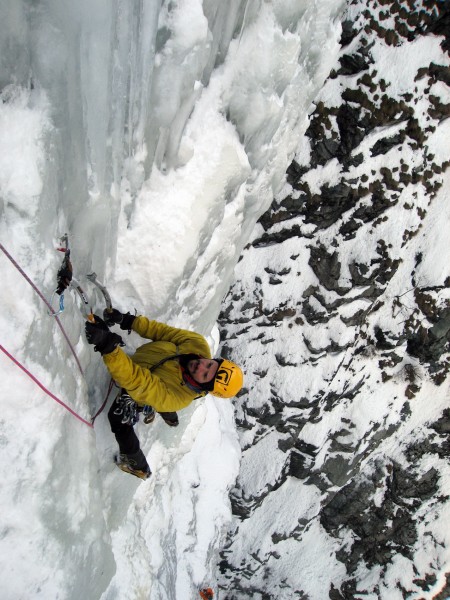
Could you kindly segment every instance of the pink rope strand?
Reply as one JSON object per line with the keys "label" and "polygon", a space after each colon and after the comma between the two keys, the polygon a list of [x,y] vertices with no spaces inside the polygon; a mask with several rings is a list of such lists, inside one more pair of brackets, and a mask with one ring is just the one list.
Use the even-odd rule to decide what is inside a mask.
{"label": "pink rope strand", "polygon": [[91,428],[93,428],[93,424],[84,419],[66,404],[58,398],[51,392],[33,375],[0,344],[0,348],[4,353],[7,356],[39,386],[44,392],[67,410],[74,416],[79,420]]}
{"label": "pink rope strand", "polygon": [[65,331],[59,318],[55,313],[52,307],[40,291],[14,259],[4,247],[0,242],[0,248],[12,263],[28,282],[43,301],[51,312],[62,332],[62,333],[66,340],[74,357],[80,371],[83,375],[83,370],[70,339]]}
{"label": "pink rope strand", "polygon": [[94,424],[95,420],[101,413],[104,409],[106,405],[108,398],[113,387],[114,383],[113,379],[111,379],[109,385],[105,399],[103,403],[92,419],[92,424]]}

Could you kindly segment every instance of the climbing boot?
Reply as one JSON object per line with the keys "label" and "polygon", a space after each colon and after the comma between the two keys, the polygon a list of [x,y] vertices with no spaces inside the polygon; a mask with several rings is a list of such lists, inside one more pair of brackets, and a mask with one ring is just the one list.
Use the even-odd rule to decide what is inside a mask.
{"label": "climbing boot", "polygon": [[137,453],[131,454],[119,454],[115,456],[115,464],[123,471],[144,480],[148,479],[151,475],[151,470],[141,449]]}
{"label": "climbing boot", "polygon": [[143,420],[145,424],[152,424],[155,419],[155,411],[151,406],[147,405],[145,405],[142,411],[144,418]]}

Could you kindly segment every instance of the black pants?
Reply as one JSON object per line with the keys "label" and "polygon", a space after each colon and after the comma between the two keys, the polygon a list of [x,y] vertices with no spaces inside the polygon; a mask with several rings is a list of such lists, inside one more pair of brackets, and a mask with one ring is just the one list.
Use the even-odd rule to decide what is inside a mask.
{"label": "black pants", "polygon": [[[122,422],[123,417],[124,415],[123,404],[120,400],[120,394],[113,402],[108,413],[108,418],[110,423],[111,429],[115,436],[119,446],[119,450],[121,454],[136,454],[140,449],[140,443],[132,425]],[[167,424],[173,426],[178,425],[178,416],[176,412],[164,412],[159,413]]]}

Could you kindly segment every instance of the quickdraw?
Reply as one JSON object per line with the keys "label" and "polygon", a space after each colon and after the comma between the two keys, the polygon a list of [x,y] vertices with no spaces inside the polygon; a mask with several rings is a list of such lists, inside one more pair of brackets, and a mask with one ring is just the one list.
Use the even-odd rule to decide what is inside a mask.
{"label": "quickdraw", "polygon": [[[52,310],[47,312],[51,316],[55,316],[64,311],[64,291],[69,288],[74,290],[78,295],[81,300],[81,311],[84,318],[91,322],[95,322],[95,318],[90,304],[86,294],[78,281],[73,276],[73,269],[70,257],[70,252],[68,234],[64,234],[60,240],[62,246],[57,248],[57,250],[64,253],[64,258],[60,267],[57,273],[57,286],[52,295],[49,303]],[[110,296],[106,288],[97,279],[97,273],[93,272],[85,276],[90,281],[100,290],[104,297],[108,311],[112,311],[112,304]],[[59,295],[59,311],[53,311],[53,304],[55,295]]]}
{"label": "quickdraw", "polygon": [[55,294],[60,295],[59,306],[59,311],[47,312],[51,317],[64,311],[64,293],[66,289],[71,288],[75,290],[79,296],[82,302],[81,311],[86,320],[94,322],[95,319],[87,297],[79,282],[73,276],[73,269],[70,257],[70,252],[68,235],[64,234],[61,239],[62,247],[57,248],[57,250],[64,253],[64,258],[60,267],[57,273],[57,286],[51,297],[50,304],[52,307]]}

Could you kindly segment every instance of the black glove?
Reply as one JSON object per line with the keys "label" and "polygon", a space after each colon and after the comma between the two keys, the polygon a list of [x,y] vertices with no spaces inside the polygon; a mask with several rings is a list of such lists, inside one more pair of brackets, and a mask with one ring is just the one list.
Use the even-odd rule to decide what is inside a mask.
{"label": "black glove", "polygon": [[94,323],[87,321],[85,325],[86,338],[89,344],[95,345],[93,350],[100,352],[102,355],[111,353],[118,345],[124,345],[121,336],[115,333],[109,331],[108,327],[104,321],[94,314],[95,319]]}
{"label": "black glove", "polygon": [[103,312],[103,318],[106,324],[109,326],[116,324],[121,324],[124,316],[120,311],[114,308],[110,308],[112,309],[105,309]]}
{"label": "black glove", "polygon": [[130,331],[135,318],[137,318],[129,313],[123,314],[118,310],[113,308],[111,309],[105,309],[103,313],[103,317],[105,321],[108,325],[119,324],[121,329]]}

